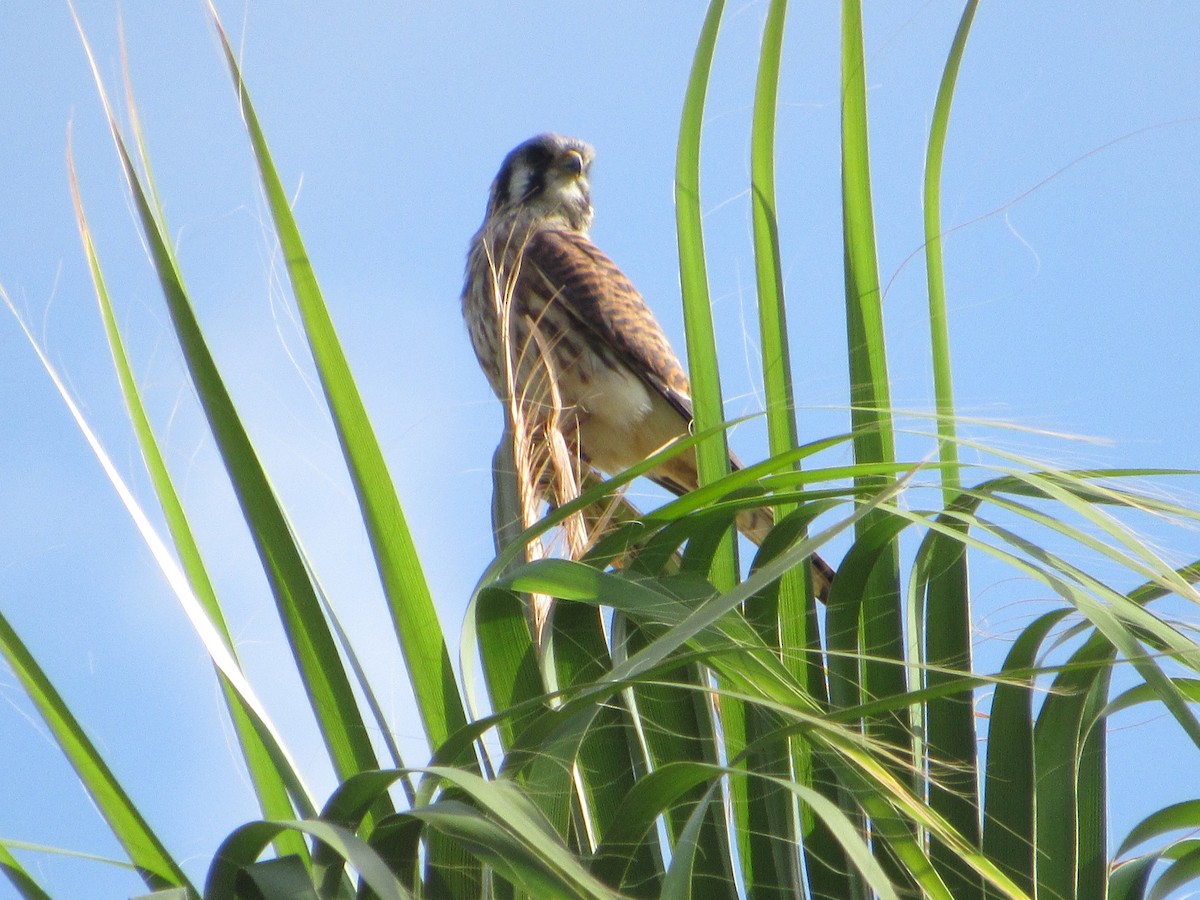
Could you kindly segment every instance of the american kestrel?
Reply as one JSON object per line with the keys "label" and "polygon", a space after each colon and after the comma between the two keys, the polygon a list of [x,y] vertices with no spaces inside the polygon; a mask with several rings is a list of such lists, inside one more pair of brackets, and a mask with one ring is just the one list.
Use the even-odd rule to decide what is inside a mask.
{"label": "american kestrel", "polygon": [[[498,398],[509,404],[513,392],[559,408],[561,426],[581,460],[610,475],[632,466],[688,432],[693,416],[688,377],[655,317],[629,279],[587,236],[593,217],[589,181],[594,149],[578,139],[545,133],[522,143],[506,156],[492,184],[484,222],[470,243],[462,298],[463,312],[477,358]],[[684,451],[651,471],[649,478],[679,496],[699,486],[694,451]],[[774,522],[769,508],[739,513],[736,527],[752,541],[760,544]],[[813,576],[818,595],[826,594],[833,572],[825,563],[814,556]],[[730,455],[731,468],[740,467]]]}

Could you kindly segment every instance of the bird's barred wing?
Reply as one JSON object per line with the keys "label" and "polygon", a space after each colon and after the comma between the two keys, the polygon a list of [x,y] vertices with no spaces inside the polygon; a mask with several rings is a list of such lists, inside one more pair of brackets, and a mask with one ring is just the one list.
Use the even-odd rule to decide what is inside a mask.
{"label": "bird's barred wing", "polygon": [[[533,288],[577,320],[606,349],[667,401],[689,424],[693,418],[689,381],[662,329],[636,289],[620,269],[585,236],[573,231],[547,229],[534,232],[524,246],[520,278],[534,278]],[[761,543],[774,518],[770,508],[748,511],[739,517],[739,527],[757,543]],[[833,569],[818,555],[811,556],[815,593],[825,601],[835,574]],[[694,467],[686,485],[661,468],[648,476],[680,496],[696,486]],[[730,452],[731,469],[741,469],[740,461]]]}
{"label": "bird's barred wing", "polygon": [[689,381],[663,330],[634,286],[621,270],[584,235],[571,231],[547,229],[535,232],[524,247],[521,267],[523,276],[535,278],[535,289],[578,320],[618,360],[656,391],[690,424],[693,416]]}

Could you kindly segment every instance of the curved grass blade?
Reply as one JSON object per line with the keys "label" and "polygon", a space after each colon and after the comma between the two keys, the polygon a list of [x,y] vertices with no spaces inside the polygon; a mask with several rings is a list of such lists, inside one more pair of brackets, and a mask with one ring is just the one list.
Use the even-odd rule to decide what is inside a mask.
{"label": "curved grass blade", "polygon": [[1176,831],[1195,831],[1200,828],[1200,800],[1189,800],[1170,805],[1154,812],[1141,821],[1130,831],[1117,850],[1116,856],[1123,856],[1137,845],[1154,838]]}
{"label": "curved grass blade", "polygon": [[[711,0],[701,29],[686,90],[677,150],[675,194],[677,231],[685,328],[694,415],[694,431],[702,434],[725,422],[705,258],[700,198],[700,154],[704,107],[714,52],[725,0]],[[729,472],[727,438],[724,430],[697,443],[696,452],[700,486],[717,481]],[[733,532],[730,528],[714,552],[709,576],[718,587],[730,588],[737,582],[738,566]],[[745,711],[722,700],[719,715],[724,724],[726,756],[738,756],[745,747]],[[730,785],[735,826],[744,833],[748,827],[748,799],[744,779],[733,778]],[[712,803],[711,814],[703,820],[710,824],[720,819],[720,810]],[[701,858],[702,864],[721,855],[713,853]],[[704,837],[707,844],[720,839],[717,834]],[[724,858],[717,865],[724,867]]]}
{"label": "curved grass blade", "polygon": [[934,108],[926,158],[924,192],[925,253],[930,311],[933,369],[940,457],[946,466],[943,470],[944,497],[947,505],[953,502],[955,490],[962,482],[959,473],[948,320],[946,305],[940,205],[942,166],[953,97],[963,53],[979,0],[968,0],[956,31],[940,84]]}
{"label": "curved grass blade", "polygon": [[[848,350],[855,460],[860,463],[887,463],[895,461],[894,439],[871,192],[868,141],[865,62],[861,0],[842,0],[842,199]],[[865,658],[862,677],[867,696],[884,697],[903,694],[907,689],[905,668],[894,663],[904,659],[904,647],[898,549],[893,543],[872,569],[864,596],[861,647]],[[900,747],[913,743],[906,720],[887,716],[868,722],[869,731],[887,743]],[[856,526],[859,536],[868,532],[877,519],[867,516]],[[881,858],[895,880],[903,878],[902,873],[887,856]],[[858,486],[878,489],[883,483],[877,479],[863,479]]]}
{"label": "curved grass blade", "polygon": [[[222,641],[232,663],[238,664],[235,647],[204,563],[147,415],[124,346],[78,188],[73,154],[68,140],[68,172],[77,221],[110,350],[131,423],[191,591]],[[268,817],[287,817],[311,813],[312,806],[298,776],[275,733],[242,696],[237,685],[216,665],[216,671],[261,810]],[[297,834],[284,835],[278,852],[307,856],[307,847]]]}
{"label": "curved grass blade", "polygon": [[[589,900],[617,900],[618,896],[586,873],[572,873],[576,878],[565,877],[554,871],[542,851],[547,845],[532,846],[512,829],[498,823],[467,803],[453,800],[445,800],[431,806],[417,808],[404,815],[418,819],[461,846],[474,858],[491,869],[494,875],[504,879],[520,891],[520,896]],[[578,883],[581,877],[585,885]]]}
{"label": "curved grass blade", "polygon": [[308,870],[303,861],[296,857],[281,857],[251,864],[238,872],[238,894],[264,900],[321,900]]}
{"label": "curved grass blade", "polygon": [[[950,506],[960,483],[941,239],[940,193],[943,157],[955,84],[978,0],[968,0],[954,37],[935,103],[926,160],[924,198],[926,255],[934,381],[944,503]],[[980,804],[973,694],[935,700],[926,707],[926,736],[929,753],[945,771],[942,777],[930,780],[930,802],[969,842],[980,842]],[[924,657],[930,686],[944,679],[943,669],[971,670],[971,625],[967,554],[963,545],[945,539],[929,558]],[[956,897],[968,900],[982,896],[982,884],[965,869],[961,859],[938,841],[930,851]]]}
{"label": "curved grass blade", "polygon": [[842,181],[843,223],[852,417],[855,427],[856,460],[860,462],[891,461],[895,459],[893,430],[874,225],[869,166],[865,62],[860,0],[842,0]]}
{"label": "curved grass blade", "polygon": [[[827,625],[829,693],[831,709],[857,708],[865,699],[875,699],[874,695],[864,688],[863,672],[869,659],[864,659],[856,640],[860,618],[863,614],[864,594],[878,566],[889,559],[889,549],[895,546],[896,536],[906,527],[903,518],[898,517],[876,519],[876,524],[858,536],[842,563],[829,595]],[[891,776],[897,780],[911,781],[913,760],[909,743],[891,743],[901,758],[891,758]],[[903,823],[871,822],[873,831],[892,834],[896,846],[906,847],[912,836],[905,837]],[[875,713],[864,717],[864,722],[900,721],[907,711],[897,710],[892,713]],[[907,877],[891,856],[882,855],[881,859],[893,879],[902,883]],[[877,660],[876,665],[897,663],[889,660]],[[884,811],[889,820],[894,814],[886,806]],[[899,697],[896,693],[886,697]]]}
{"label": "curved grass blade", "polygon": [[27,339],[126,509],[221,676],[238,695],[252,725],[272,758],[272,762],[284,780],[289,794],[298,807],[308,810],[314,809],[310,796],[275,728],[258,698],[219,633],[195,596],[183,571],[176,562],[121,476],[60,377],[35,339],[29,328],[20,318],[1,286],[0,296],[17,319]]}
{"label": "curved grass blade", "polygon": [[241,108],[305,330],[356,493],[421,716],[431,747],[436,747],[467,722],[451,662],[428,587],[387,467],[330,319],[286,195],[276,171],[234,55],[212,5],[210,9],[240,101]]}
{"label": "curved grass blade", "polygon": [[1107,721],[1103,715],[1111,684],[1112,664],[1101,669],[1086,696],[1082,714],[1083,731],[1077,771],[1077,795],[1076,897],[1103,896],[1108,876],[1108,800]]}
{"label": "curved grass blade", "polygon": [[662,883],[661,900],[689,900],[692,896],[693,870],[697,857],[704,826],[708,819],[707,810],[715,802],[720,782],[715,783],[703,794],[688,817],[686,823],[672,849],[670,864]]}
{"label": "curved grass blade", "polygon": [[[1137,705],[1157,702],[1158,698],[1152,686],[1146,683],[1142,683],[1125,691],[1110,702],[1104,711],[1103,715],[1108,717]],[[1192,703],[1200,703],[1200,679],[1192,679],[1173,677],[1172,681],[1188,701]]]}
{"label": "curved grass blade", "polygon": [[[787,0],[771,0],[761,43],[751,136],[751,206],[769,448],[772,457],[795,449],[799,444],[792,379],[778,225],[774,171],[776,106]],[[756,779],[748,786],[751,792],[748,829],[739,836],[747,866],[765,870],[765,879],[753,875],[747,878],[765,891],[793,897],[801,888],[793,848],[797,845],[791,797]],[[764,606],[763,598],[755,602],[755,613],[784,660],[803,660],[820,650],[815,617],[810,565],[806,564],[785,574]],[[810,783],[812,762],[808,746],[801,741],[764,751],[766,757],[751,766],[759,771],[773,759],[779,775],[791,770],[804,783]],[[820,854],[812,851],[824,842],[812,831],[823,826],[807,806],[800,806],[799,828],[815,840],[804,842],[810,885],[830,881],[830,867]],[[747,717],[747,743],[753,744],[772,727],[753,711]],[[808,664],[794,665],[794,673],[805,687],[811,689]],[[775,521],[783,520],[795,507],[791,504],[776,504]]]}
{"label": "curved grass blade", "polygon": [[[1143,576],[1163,578],[1171,589],[1194,601],[1200,601],[1200,594],[1190,589],[1187,580],[1174,574],[1170,566],[1137,534],[1098,507],[1105,504],[1114,504],[1135,509],[1142,507],[1150,499],[1093,484],[1070,472],[1008,471],[1011,478],[1027,487],[1026,496],[1041,496],[1055,501],[1094,525],[1100,533],[1113,539],[1123,550],[1111,546],[1060,519],[1026,507],[1018,508],[1027,517],[1054,529],[1089,548],[1109,556]],[[1200,520],[1196,512],[1185,512],[1187,519]],[[1018,509],[1014,504],[1005,508]],[[991,502],[1000,503],[996,497]]]}
{"label": "curved grass blade", "polygon": [[[984,820],[982,843],[984,854],[996,863],[1005,874],[1028,893],[1034,889],[1035,847],[1032,837],[1035,829],[1035,796],[1033,683],[1030,677],[1026,685],[1005,682],[997,685],[991,708],[987,750]],[[1016,673],[1033,671],[1040,647],[1050,630],[1068,615],[1068,610],[1056,610],[1040,617],[1023,630],[1011,647],[1002,666],[1001,674],[1011,679]]]}
{"label": "curved grass blade", "polygon": [[[514,454],[514,440],[511,427],[506,421],[505,429],[493,455],[492,468],[492,481],[493,485],[492,508],[493,539],[497,557],[507,547],[518,539],[523,531],[521,503]],[[511,565],[515,566],[526,560],[513,558]]]}
{"label": "curved grass blade", "polygon": [[672,819],[677,805],[690,799],[694,803],[702,798],[695,796],[696,790],[712,783],[721,772],[709,764],[674,760],[664,764],[639,779],[628,792],[621,797],[618,815],[614,819],[614,826],[593,855],[592,869],[604,882],[624,888],[630,877],[630,864],[636,849],[656,837],[655,826],[660,815]]}
{"label": "curved grass blade", "polygon": [[150,204],[114,116],[95,62],[83,38],[120,160],[187,367],[264,568],[302,680],[335,770],[343,778],[356,772],[378,767],[369,736],[304,564],[279,503],[205,341],[185,289],[163,227]]}
{"label": "curved grass blade", "polygon": [[51,900],[51,898],[23,868],[4,843],[0,843],[0,870],[23,900]]}
{"label": "curved grass blade", "polygon": [[440,802],[432,806],[416,808],[408,813],[464,847],[470,854],[520,891],[522,896],[552,898],[615,898],[613,893],[604,890],[580,891],[573,885],[569,886],[549,871],[536,849],[525,844],[510,831],[493,821],[468,804],[453,800]]}
{"label": "curved grass blade", "polygon": [[188,879],[133,803],[71,712],[68,706],[4,616],[0,613],[0,651],[86,788],[93,801],[147,886],[154,890],[182,886],[192,889]]}
{"label": "curved grass blade", "polygon": [[[806,609],[792,615],[805,615],[805,624],[790,622],[783,611],[788,608],[781,599],[777,607],[779,640],[778,644],[783,664],[806,692],[812,695],[820,706],[828,707],[828,690],[826,679],[828,662],[821,644],[817,613],[806,592],[803,596]],[[848,864],[844,851],[823,819],[815,814],[809,805],[800,804],[797,820],[808,887],[814,897],[847,897],[852,895]],[[752,572],[806,534],[809,522],[817,515],[832,508],[833,504],[819,500],[805,504],[779,520],[761,548],[752,568]],[[833,775],[826,763],[814,754],[808,741],[792,740],[792,774],[797,783],[820,790],[836,803],[837,795]],[[760,595],[747,604],[747,615],[751,616],[758,607]],[[778,583],[781,593],[788,577],[786,574]]]}
{"label": "curved grass blade", "polygon": [[334,850],[355,869],[379,900],[408,900],[413,896],[396,877],[374,849],[359,837],[341,827],[320,820],[303,820],[282,822],[266,821],[255,822],[238,828],[223,842],[216,855],[207,877],[204,894],[205,900],[238,900],[242,895],[238,890],[238,874],[245,868],[253,865],[269,844],[275,842],[282,831],[290,830],[310,835]]}
{"label": "curved grass blade", "polygon": [[1146,892],[1154,868],[1162,857],[1156,852],[1115,865],[1109,877],[1107,889],[1108,900],[1145,900]]}
{"label": "curved grass blade", "polygon": [[1186,841],[1173,846],[1162,856],[1174,859],[1157,880],[1148,895],[1148,900],[1169,900],[1173,897],[1180,897],[1179,889],[1186,885],[1193,884],[1200,879],[1200,842]]}
{"label": "curved grass blade", "polygon": [[1106,692],[1114,648],[1099,635],[1094,635],[1071,658],[1072,667],[1061,672],[1054,682],[1054,692],[1047,697],[1038,716],[1034,731],[1035,797],[1035,859],[1038,896],[1087,896],[1077,894],[1077,883],[1087,875],[1080,867],[1080,853],[1085,847],[1086,825],[1083,820],[1089,809],[1086,795],[1093,788],[1085,779],[1084,759],[1087,755],[1091,722],[1087,721],[1088,711],[1097,701],[1092,698],[1095,691]]}
{"label": "curved grass blade", "polygon": [[770,453],[775,455],[795,449],[798,442],[778,225],[775,183],[775,121],[783,36],[787,5],[786,0],[772,0],[769,6],[761,44],[751,137],[751,203],[767,422]]}
{"label": "curved grass blade", "polygon": [[[675,184],[676,218],[685,329],[694,415],[694,431],[704,432],[725,422],[707,276],[700,202],[700,153],[704,106],[717,35],[725,0],[710,0],[694,56],[685,96],[677,151]],[[723,431],[697,443],[696,453],[700,484],[704,485],[717,480],[729,472],[726,436]],[[732,536],[714,561],[713,577],[718,586],[729,587],[736,581],[736,564]]]}
{"label": "curved grass blade", "polygon": [[[919,646],[920,674],[926,686],[932,689],[972,672],[971,625],[966,547],[955,538],[932,532],[918,554],[914,607],[924,645]],[[975,725],[974,692],[966,691],[956,696],[946,696],[931,701],[925,706],[924,729],[927,757],[938,768],[938,776],[929,780],[930,804],[967,839],[978,846],[980,838],[980,790]],[[965,871],[957,855],[935,842],[931,853],[957,897],[968,900],[982,896],[980,881]]]}
{"label": "curved grass blade", "polygon": [[[514,846],[533,856],[558,882],[561,887],[576,891],[562,896],[597,897],[609,898],[615,894],[595,878],[563,844],[533,801],[508,780],[487,781],[469,772],[445,767],[427,767],[413,771],[423,771],[451,785],[471,800],[473,807],[465,807],[477,816],[481,814],[501,829]],[[439,806],[441,802],[410,812],[420,816]]]}
{"label": "curved grass blade", "polygon": [[[520,704],[543,696],[544,692],[534,648],[522,602],[514,595],[504,592],[489,592],[480,596],[473,615],[467,617],[463,632],[474,636],[483,664],[484,678],[492,709],[500,714]],[[507,750],[524,730],[531,712],[519,717],[504,716],[499,725],[501,747]]]}
{"label": "curved grass blade", "polygon": [[[799,446],[778,227],[775,181],[775,130],[778,86],[787,0],[772,0],[767,12],[760,53],[751,138],[751,187],[752,217],[769,450],[772,457],[793,451]],[[782,579],[779,592],[777,618],[780,624],[780,651],[787,660],[818,649],[819,641],[807,630],[812,604],[811,578],[806,565],[800,572],[791,572]],[[778,504],[775,511],[776,521],[782,520],[793,510],[791,504]],[[806,678],[806,669],[796,672],[803,682]]]}

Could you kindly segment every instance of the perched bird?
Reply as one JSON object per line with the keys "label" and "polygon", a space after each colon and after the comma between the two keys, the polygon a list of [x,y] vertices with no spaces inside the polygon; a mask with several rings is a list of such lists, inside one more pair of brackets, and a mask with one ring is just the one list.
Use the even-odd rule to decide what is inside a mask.
{"label": "perched bird", "polygon": [[[594,150],[579,139],[544,133],[521,144],[506,156],[491,186],[484,224],[470,241],[462,299],[463,312],[477,358],[497,396],[508,404],[516,392],[561,412],[560,426],[584,462],[613,475],[643,460],[671,440],[688,433],[693,416],[688,377],[658,322],[630,280],[587,236],[593,217],[589,180]],[[649,478],[680,496],[699,485],[694,451],[685,451],[650,471]],[[770,509],[754,509],[737,515],[738,530],[759,544],[774,524]],[[814,557],[814,588],[823,596],[834,573],[824,562]],[[731,454],[730,465],[740,467]]]}

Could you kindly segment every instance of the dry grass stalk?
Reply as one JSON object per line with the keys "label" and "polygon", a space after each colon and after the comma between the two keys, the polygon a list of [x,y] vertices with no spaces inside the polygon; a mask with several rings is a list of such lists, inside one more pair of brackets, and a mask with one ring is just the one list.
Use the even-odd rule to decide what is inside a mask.
{"label": "dry grass stalk", "polygon": [[[504,365],[506,409],[512,440],[523,528],[541,519],[546,502],[560,506],[577,498],[588,465],[580,458],[574,434],[574,412],[563,405],[554,345],[558,335],[542,324],[546,309],[535,315],[515,308],[516,287],[521,273],[524,243],[511,249],[512,231],[497,260],[490,242],[485,240]],[[563,556],[579,560],[610,523],[617,500],[598,512],[573,514],[563,522],[559,535]],[[552,607],[551,597],[531,594],[530,621],[536,644],[542,646],[542,634]],[[526,546],[527,561],[549,556],[554,550],[539,538]]]}

